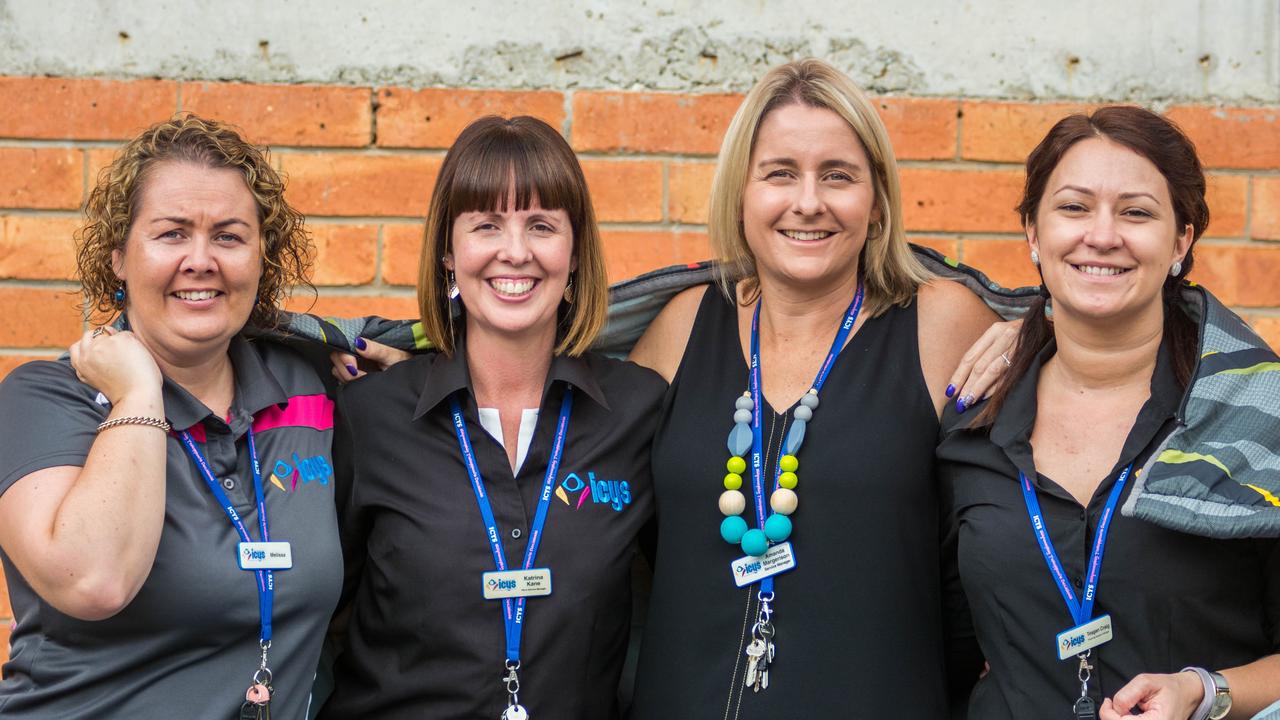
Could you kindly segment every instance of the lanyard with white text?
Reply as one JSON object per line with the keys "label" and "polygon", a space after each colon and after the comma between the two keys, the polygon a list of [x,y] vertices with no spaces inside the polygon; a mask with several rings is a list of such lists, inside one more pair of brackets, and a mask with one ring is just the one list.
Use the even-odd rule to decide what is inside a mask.
{"label": "lanyard with white text", "polygon": [[[573,387],[567,386],[564,393],[552,448],[522,563],[523,571],[533,567],[545,523],[551,496],[563,452],[573,401]],[[501,538],[468,435],[460,404],[455,393],[449,399],[453,422],[463,460],[484,522],[496,569],[501,572],[507,569]],[[502,599],[506,646],[506,662],[508,690],[511,697],[508,709],[519,708],[517,695],[518,681],[515,672],[520,666],[521,643],[526,597]]]}
{"label": "lanyard with white text", "polygon": [[[762,419],[761,363],[760,358],[759,319],[761,302],[757,301],[752,320],[750,342],[750,371],[749,386],[753,403],[752,432],[752,484],[758,528],[763,528],[766,520],[765,510]],[[819,370],[812,386],[813,392],[820,392],[836,359],[844,347],[860,312],[864,296],[863,285],[859,282],[855,295],[847,309],[827,356]],[[760,594],[769,596],[773,591],[774,579],[772,575],[760,580]],[[778,486],[778,478],[782,472],[780,460],[775,460],[774,491]]]}

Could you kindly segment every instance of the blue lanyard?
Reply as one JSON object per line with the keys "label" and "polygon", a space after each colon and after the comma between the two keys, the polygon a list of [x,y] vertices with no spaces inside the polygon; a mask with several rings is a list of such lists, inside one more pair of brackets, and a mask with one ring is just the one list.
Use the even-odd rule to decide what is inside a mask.
{"label": "blue lanyard", "polygon": [[[449,399],[455,430],[464,462],[485,526],[497,571],[507,570],[503,548],[496,521],[479,471],[468,435],[460,404],[455,393]],[[573,389],[570,385],[565,391],[561,407],[554,441],[521,569],[527,570],[533,568],[562,454],[572,407]],[[503,599],[503,606],[507,660],[515,662],[519,661],[526,597]]]}
{"label": "blue lanyard", "polygon": [[[179,435],[188,454],[196,464],[205,482],[243,542],[251,542],[250,536],[233,504],[223,490],[210,468],[207,461],[196,446],[189,432],[183,431]],[[256,570],[260,617],[260,642],[265,645],[270,643],[272,636],[272,621],[274,586],[274,576],[272,570]],[[251,427],[247,430],[246,438],[250,455],[257,513],[263,542],[269,541],[268,522],[259,462]]]}
{"label": "blue lanyard", "polygon": [[1093,540],[1083,598],[1078,600],[1062,566],[1048,532],[1035,489],[1030,479],[1023,473],[1019,472],[1019,479],[1034,534],[1047,566],[1077,626],[1091,621],[1103,556],[1111,520],[1133,466],[1131,462],[1119,475],[1104,508]]}
{"label": "blue lanyard", "polygon": [[[759,320],[761,301],[757,301],[752,320],[750,343],[750,391],[754,406],[752,422],[752,484],[758,527],[763,527],[766,519],[765,510],[763,472],[763,456],[761,370],[759,332]],[[826,358],[819,370],[812,386],[814,390],[820,392],[836,359],[844,347],[860,312],[864,295],[863,284],[859,281],[855,295],[846,312]],[[760,593],[772,593],[773,576],[762,579]],[[779,459],[775,459],[774,491],[778,487],[777,480],[781,473]]]}

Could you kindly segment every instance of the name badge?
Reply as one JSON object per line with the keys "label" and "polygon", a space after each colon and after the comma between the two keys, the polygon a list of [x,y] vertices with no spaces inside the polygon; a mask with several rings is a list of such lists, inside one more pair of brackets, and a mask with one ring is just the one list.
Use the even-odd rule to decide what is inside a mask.
{"label": "name badge", "polygon": [[237,558],[241,570],[287,570],[293,567],[290,542],[273,542],[239,542]]}
{"label": "name badge", "polygon": [[1057,635],[1057,649],[1060,660],[1066,660],[1113,640],[1113,630],[1111,616],[1107,614],[1067,630]]}
{"label": "name badge", "polygon": [[483,597],[490,600],[551,595],[552,590],[551,573],[550,568],[534,568],[527,570],[493,571],[482,574],[482,587]]}
{"label": "name badge", "polygon": [[797,566],[791,543],[787,542],[772,546],[763,556],[746,556],[731,562],[731,569],[736,585],[742,587],[768,577],[792,570]]}

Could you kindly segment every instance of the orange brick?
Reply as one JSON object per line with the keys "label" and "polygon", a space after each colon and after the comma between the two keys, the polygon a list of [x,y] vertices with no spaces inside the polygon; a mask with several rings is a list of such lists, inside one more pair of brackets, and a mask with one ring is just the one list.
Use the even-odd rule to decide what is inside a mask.
{"label": "orange brick", "polygon": [[910,236],[907,240],[912,243],[930,248],[942,253],[946,256],[955,259],[960,258],[960,241],[955,238],[951,238],[927,236]]}
{"label": "orange brick", "polygon": [[316,248],[316,259],[311,281],[316,285],[357,285],[373,282],[375,273],[377,241],[377,227],[373,225],[353,225],[313,224],[309,226]]}
{"label": "orange brick", "polygon": [[81,223],[79,218],[45,217],[41,216],[0,216],[0,278],[37,279],[72,279],[75,275],[75,252],[73,234]]}
{"label": "orange brick", "polygon": [[1002,285],[1010,288],[1040,284],[1040,276],[1030,261],[1029,248],[1024,240],[966,238],[963,243],[962,261],[967,265],[977,268]]}
{"label": "orange brick", "polygon": [[578,151],[624,151],[714,154],[718,151],[725,131],[742,98],[738,95],[686,95],[678,94],[583,91],[575,94],[572,101],[573,114],[572,145]]}
{"label": "orange brick", "polygon": [[393,87],[378,89],[377,94],[377,145],[384,147],[448,148],[467,125],[485,115],[496,115],[509,118],[520,115],[529,115],[543,120],[559,131],[563,125],[565,114],[563,93],[550,91],[523,92],[519,91],[448,89],[436,88],[414,90]]}
{"label": "orange brick", "polygon": [[683,232],[607,230],[604,233],[605,257],[609,280],[613,282],[638,275],[659,268],[677,264],[695,262],[712,258],[712,253],[708,238],[704,233]]}
{"label": "orange brick", "polygon": [[369,145],[372,137],[372,101],[370,88],[316,85],[275,85],[232,83],[188,83],[182,85],[182,107],[203,116],[237,126],[248,140],[262,144],[276,145],[353,147]]}
{"label": "orange brick", "polygon": [[[12,370],[25,363],[36,360],[46,360],[55,359],[57,355],[7,355],[0,355],[0,382],[4,379]],[[0,571],[0,620],[6,617],[12,617],[8,614],[10,610],[8,604],[7,589],[3,582],[3,575]]]}
{"label": "orange brick", "polygon": [[668,165],[668,217],[675,222],[702,224],[707,223],[711,187],[716,167],[715,163],[701,162],[673,162]]}
{"label": "orange brick", "polygon": [[1251,168],[1271,169],[1280,166],[1280,108],[1218,108],[1202,106],[1179,106],[1170,109],[1166,115],[1183,129],[1195,143],[1202,162],[1208,167]]}
{"label": "orange brick", "polygon": [[[81,299],[78,291],[35,288],[0,287],[0,307],[11,310],[0,314],[0,346],[23,348],[68,346],[82,335],[81,316],[77,306]],[[21,312],[12,312],[12,308],[21,308]]]}
{"label": "orange brick", "polygon": [[425,216],[441,158],[419,155],[368,155],[352,153],[326,153],[322,154],[289,154],[281,156],[283,169],[288,176],[287,198],[301,211],[313,215],[354,216]]}
{"label": "orange brick", "polygon": [[97,182],[98,174],[104,169],[113,161],[118,149],[114,148],[89,148],[84,151],[87,158],[87,175],[90,191]]}
{"label": "orange brick", "polygon": [[389,319],[418,319],[419,315],[416,298],[411,295],[329,295],[313,296],[307,293],[298,293],[286,305],[288,310],[325,316],[358,317],[374,315]]}
{"label": "orange brick", "polygon": [[903,168],[901,174],[903,193],[903,209],[907,230],[920,231],[966,232],[974,231],[1019,232],[1021,228],[1019,218],[1013,209],[1022,194],[1023,172],[1008,170],[974,171],[970,170],[943,170],[919,168]]}
{"label": "orange brick", "polygon": [[1204,236],[1212,237],[1239,237],[1244,236],[1249,177],[1208,173],[1206,198],[1210,211],[1210,224]]}
{"label": "orange brick", "polygon": [[873,101],[887,129],[897,159],[927,160],[936,159],[949,159],[955,157],[959,102],[954,100],[915,98],[892,98],[884,97]]}
{"label": "orange brick", "polygon": [[663,168],[661,162],[641,161],[585,160],[582,165],[598,220],[602,222],[660,222],[663,218]]}
{"label": "orange brick", "polygon": [[1280,240],[1280,177],[1254,177],[1253,182],[1253,202],[1250,233],[1251,237],[1272,240]]}
{"label": "orange brick", "polygon": [[77,209],[81,200],[83,181],[83,158],[80,151],[68,148],[36,148],[0,147],[0,208]]}
{"label": "orange brick", "polygon": [[1255,316],[1249,319],[1249,323],[1252,327],[1274,351],[1280,352],[1280,317],[1268,316]]}
{"label": "orange brick", "polygon": [[1195,259],[1191,279],[1203,285],[1226,304],[1244,307],[1280,307],[1280,283],[1275,282],[1280,275],[1280,245],[1203,243],[1195,247]]}
{"label": "orange brick", "polygon": [[1003,102],[967,101],[962,103],[963,125],[961,132],[961,157],[965,159],[1024,163],[1027,156],[1056,122],[1069,114],[1090,111],[1090,106],[1066,103],[1038,104]]}
{"label": "orange brick", "polygon": [[383,230],[382,265],[381,269],[383,282],[395,285],[416,285],[419,273],[419,260],[424,230],[424,224],[385,224]]}
{"label": "orange brick", "polygon": [[31,77],[0,77],[0,107],[5,109],[0,115],[0,136],[16,138],[95,140],[128,139],[154,123],[169,119],[177,108],[177,82],[158,80],[115,81],[111,80]]}

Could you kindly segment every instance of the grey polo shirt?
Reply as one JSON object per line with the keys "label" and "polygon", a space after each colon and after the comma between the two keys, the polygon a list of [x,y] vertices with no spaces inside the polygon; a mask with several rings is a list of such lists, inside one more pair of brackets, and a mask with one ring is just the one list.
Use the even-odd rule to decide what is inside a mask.
{"label": "grey polo shirt", "polygon": [[[259,660],[259,612],[255,576],[236,565],[237,535],[175,434],[171,434],[167,449],[165,523],[152,571],[132,603],[111,619],[89,623],[64,615],[38,597],[4,554],[0,553],[15,615],[10,657],[0,681],[0,718],[203,718],[225,720],[236,716]],[[228,421],[217,417],[186,391],[166,378],[162,393],[167,417],[176,430],[189,430],[255,540],[260,540],[246,432],[252,422],[262,471],[271,539],[291,541],[294,568],[275,573],[274,636],[269,662],[275,674],[273,718],[291,720],[304,717],[322,640],[341,588],[342,564],[337,532],[331,457],[332,403],[314,369],[293,351],[274,344],[235,338],[230,349],[237,386]],[[29,473],[53,466],[82,466],[101,422],[110,411],[96,390],[78,381],[67,360],[32,362],[15,369],[0,387],[0,494]]]}

